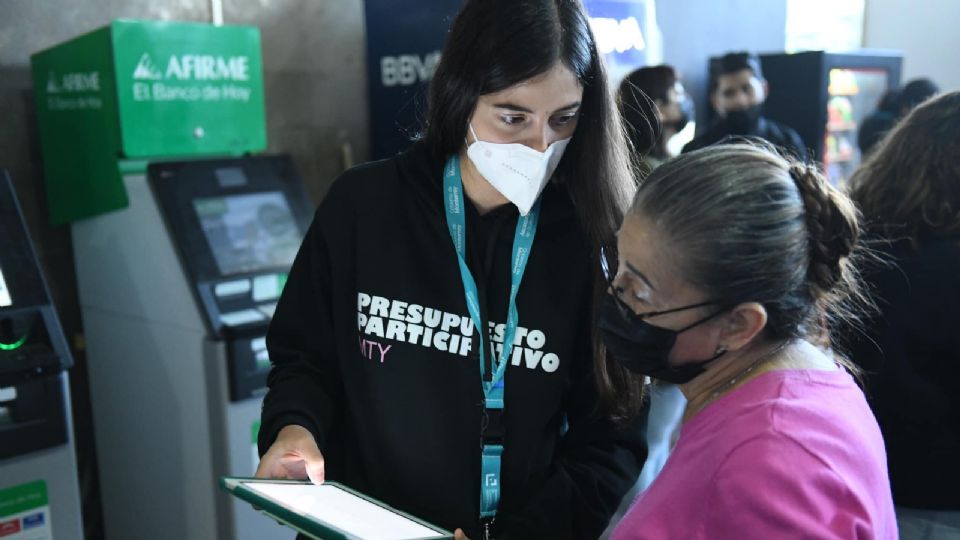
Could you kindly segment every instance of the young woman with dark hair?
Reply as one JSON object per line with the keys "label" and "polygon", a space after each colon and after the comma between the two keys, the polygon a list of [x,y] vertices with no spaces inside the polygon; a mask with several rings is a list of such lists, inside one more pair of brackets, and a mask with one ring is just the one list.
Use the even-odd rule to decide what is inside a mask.
{"label": "young woman with dark hair", "polygon": [[[618,100],[626,127],[629,140],[636,153],[643,155],[644,175],[649,174],[654,168],[674,155],[682,146],[670,141],[676,136],[692,121],[694,114],[692,101],[687,96],[678,74],[672,66],[664,64],[653,66],[646,66],[629,73],[621,83],[618,92]],[[649,136],[650,132],[654,134],[653,140]],[[651,119],[659,120],[655,124]]]}
{"label": "young woman with dark hair", "polygon": [[260,476],[338,480],[401,509],[474,538],[597,538],[646,456],[637,418],[641,388],[618,363],[608,362],[592,328],[594,307],[606,287],[599,269],[600,246],[612,241],[634,185],[622,129],[583,7],[575,0],[468,0],[454,22],[430,88],[424,138],[398,157],[351,169],[335,182],[316,214],[280,299],[267,340],[273,367],[262,414]]}
{"label": "young woman with dark hair", "polygon": [[879,313],[867,319],[865,335],[858,335],[850,356],[865,371],[867,395],[886,442],[889,471],[901,534],[903,540],[933,538],[960,539],[960,499],[956,490],[960,480],[960,332],[960,189],[960,92],[952,92],[931,99],[916,107],[893,128],[851,178],[851,196],[862,212],[877,250],[890,264],[876,266],[863,273],[879,306]]}
{"label": "young woman with dark hair", "polygon": [[830,186],[816,168],[783,158],[768,148],[744,144],[721,144],[684,154],[658,167],[642,184],[617,238],[618,257],[606,260],[612,276],[611,292],[600,311],[599,326],[611,355],[638,373],[679,385],[689,402],[674,451],[656,481],[637,498],[611,538],[618,540],[677,538],[749,538],[896,539],[897,534],[881,434],[860,389],[846,368],[851,364],[818,347],[824,319],[838,327],[862,298],[851,259],[859,249],[860,226],[851,200]]}

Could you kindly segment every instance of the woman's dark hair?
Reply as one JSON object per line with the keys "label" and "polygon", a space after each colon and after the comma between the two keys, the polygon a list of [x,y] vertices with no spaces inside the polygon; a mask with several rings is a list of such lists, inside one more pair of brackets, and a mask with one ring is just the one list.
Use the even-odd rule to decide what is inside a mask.
{"label": "woman's dark hair", "polygon": [[891,240],[909,238],[917,245],[924,237],[952,237],[960,234],[960,92],[951,92],[932,99],[915,108],[890,131],[868,158],[855,172],[850,180],[851,196],[860,208],[872,232]]}
{"label": "woman's dark hair", "polygon": [[715,145],[679,156],[657,168],[639,189],[629,214],[642,216],[671,246],[675,272],[720,304],[731,307],[748,301],[763,304],[768,317],[764,333],[768,339],[779,340],[807,337],[819,339],[841,328],[841,323],[855,322],[861,306],[870,304],[861,291],[853,259],[859,250],[860,227],[856,208],[847,196],[829,184],[814,166],[797,162],[762,144],[735,143]]}
{"label": "woman's dark hair", "polygon": [[866,117],[862,122],[857,133],[857,142],[863,156],[870,154],[885,134],[895,125],[900,113],[900,92],[897,88],[886,91],[879,101],[876,110]]}
{"label": "woman's dark hair", "polygon": [[900,102],[900,89],[892,88],[886,91],[881,97],[877,105],[877,110],[889,113],[896,116],[899,112]]}
{"label": "woman's dark hair", "polygon": [[642,91],[653,100],[668,101],[668,91],[675,88],[678,78],[676,71],[671,65],[662,65],[642,67],[628,74],[621,83],[619,92],[622,96],[631,87]]}
{"label": "woman's dark hair", "polygon": [[666,104],[669,100],[668,92],[676,87],[678,77],[674,68],[668,65],[659,65],[640,68],[627,75],[621,83],[617,94],[620,108],[629,141],[635,154],[645,154],[662,145],[662,129],[656,113],[656,100]]}
{"label": "woman's dark hair", "polygon": [[939,92],[939,87],[931,80],[927,78],[918,78],[910,81],[902,87],[898,94],[899,115],[904,115],[917,106]]}
{"label": "woman's dark hair", "polygon": [[[600,247],[612,242],[635,184],[632,174],[632,158],[627,149],[622,126],[586,14],[578,0],[468,0],[454,20],[429,89],[424,142],[436,157],[444,158],[459,151],[464,144],[469,122],[480,96],[501,91],[549,71],[559,62],[576,76],[583,89],[578,125],[554,176],[567,190],[597,261],[595,283],[597,299],[604,289],[599,260]],[[639,408],[641,396],[629,373],[616,363],[607,360],[599,340],[595,337],[598,387],[603,391],[602,400],[613,417],[625,417]]]}

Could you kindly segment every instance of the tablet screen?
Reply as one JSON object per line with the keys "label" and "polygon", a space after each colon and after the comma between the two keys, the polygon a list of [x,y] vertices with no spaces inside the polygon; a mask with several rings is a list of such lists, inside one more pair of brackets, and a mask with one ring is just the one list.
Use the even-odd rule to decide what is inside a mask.
{"label": "tablet screen", "polygon": [[326,484],[320,485],[292,483],[242,482],[245,487],[298,513],[309,517],[361,538],[372,540],[404,540],[430,538],[443,538],[443,535],[434,530],[333,485]]}

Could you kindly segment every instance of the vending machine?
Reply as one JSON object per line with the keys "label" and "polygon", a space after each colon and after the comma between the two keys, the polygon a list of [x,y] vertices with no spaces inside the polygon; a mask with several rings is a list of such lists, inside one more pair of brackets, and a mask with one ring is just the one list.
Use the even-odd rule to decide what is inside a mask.
{"label": "vending machine", "polygon": [[830,53],[822,50],[789,54],[767,54],[761,56],[762,68],[771,90],[764,106],[764,114],[771,119],[782,122],[796,129],[807,147],[812,150],[814,158],[823,163],[826,174],[833,184],[842,185],[859,165],[861,157],[857,142],[857,135],[861,122],[875,110],[882,96],[890,89],[900,85],[902,57],[899,53],[868,51],[845,53]]}

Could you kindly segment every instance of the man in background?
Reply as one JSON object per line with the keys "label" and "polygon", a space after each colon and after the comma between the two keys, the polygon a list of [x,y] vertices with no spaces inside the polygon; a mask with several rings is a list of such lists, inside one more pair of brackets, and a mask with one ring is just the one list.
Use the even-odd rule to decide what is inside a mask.
{"label": "man in background", "polygon": [[727,54],[711,61],[709,95],[711,104],[718,115],[706,131],[683,147],[683,153],[717,143],[728,136],[758,137],[786,150],[804,160],[807,155],[806,149],[798,133],[788,126],[766,118],[762,114],[762,107],[769,90],[768,82],[763,78],[759,57],[753,53],[738,52]]}

